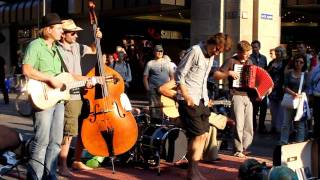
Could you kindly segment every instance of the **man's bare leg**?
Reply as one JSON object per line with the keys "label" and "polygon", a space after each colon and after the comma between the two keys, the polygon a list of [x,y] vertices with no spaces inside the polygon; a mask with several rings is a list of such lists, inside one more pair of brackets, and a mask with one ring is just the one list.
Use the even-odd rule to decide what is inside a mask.
{"label": "man's bare leg", "polygon": [[84,149],[83,144],[81,138],[81,137],[79,134],[77,141],[75,152],[75,161],[73,162],[72,167],[73,169],[82,170],[92,170],[93,168],[87,166],[83,163],[81,161],[81,157],[83,149]]}
{"label": "man's bare leg", "polygon": [[194,180],[205,180],[206,178],[201,174],[199,170],[198,163],[202,156],[203,151],[206,138],[208,133],[206,133],[199,136],[193,137],[189,142],[188,147],[188,151],[187,158],[189,161],[188,175],[187,179]]}
{"label": "man's bare leg", "polygon": [[68,177],[73,176],[72,172],[68,169],[67,164],[67,158],[71,142],[72,138],[72,136],[64,136],[62,146],[61,144],[61,149],[59,157],[60,157],[59,173],[60,175]]}

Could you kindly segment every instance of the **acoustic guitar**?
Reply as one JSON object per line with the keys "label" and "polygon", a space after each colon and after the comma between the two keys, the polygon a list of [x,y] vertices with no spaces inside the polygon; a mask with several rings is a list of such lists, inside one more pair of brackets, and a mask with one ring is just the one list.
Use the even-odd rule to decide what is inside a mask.
{"label": "acoustic guitar", "polygon": [[[164,114],[170,118],[176,118],[180,116],[178,110],[178,103],[174,100],[171,98],[161,95],[160,100],[162,104],[162,110]],[[227,100],[214,100],[213,103],[213,105],[223,105],[228,107],[231,106],[231,101]]]}
{"label": "acoustic guitar", "polygon": [[72,74],[64,72],[56,76],[56,78],[60,81],[64,83],[64,86],[61,88],[53,88],[44,82],[32,79],[29,79],[27,83],[27,90],[34,107],[40,110],[48,109],[48,108],[52,107],[58,102],[62,100],[70,100],[70,90],[80,87],[84,87],[86,83],[86,80],[78,81],[77,81],[73,78]]}

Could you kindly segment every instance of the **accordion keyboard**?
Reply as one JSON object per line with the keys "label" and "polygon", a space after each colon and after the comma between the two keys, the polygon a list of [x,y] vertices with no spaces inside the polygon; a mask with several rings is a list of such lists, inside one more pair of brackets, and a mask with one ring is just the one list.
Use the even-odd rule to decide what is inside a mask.
{"label": "accordion keyboard", "polygon": [[233,81],[232,87],[233,87],[237,88],[242,87],[242,76],[241,76],[243,69],[243,65],[239,64],[234,64],[234,71],[238,73],[240,74],[238,75],[240,75],[238,79],[234,80]]}

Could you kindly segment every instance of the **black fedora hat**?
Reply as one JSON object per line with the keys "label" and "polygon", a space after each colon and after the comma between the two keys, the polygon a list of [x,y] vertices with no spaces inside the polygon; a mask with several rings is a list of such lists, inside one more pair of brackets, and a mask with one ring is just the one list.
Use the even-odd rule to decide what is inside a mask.
{"label": "black fedora hat", "polygon": [[46,15],[42,17],[41,27],[44,28],[42,27],[46,27],[57,24],[62,24],[61,20],[58,14],[54,13],[50,13],[46,14]]}

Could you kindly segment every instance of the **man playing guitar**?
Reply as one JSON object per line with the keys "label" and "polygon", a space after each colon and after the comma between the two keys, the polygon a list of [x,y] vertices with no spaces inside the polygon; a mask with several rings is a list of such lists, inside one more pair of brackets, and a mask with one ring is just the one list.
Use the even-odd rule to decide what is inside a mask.
{"label": "man playing guitar", "polygon": [[[28,179],[56,179],[57,160],[63,135],[64,104],[60,102],[48,109],[37,111],[35,113],[34,124],[35,138],[31,145],[32,149],[31,156],[28,166]],[[60,39],[63,32],[60,17],[54,13],[50,13],[42,18],[40,33],[40,37],[34,40],[28,45],[23,62],[23,73],[26,77],[48,83],[51,86],[55,88],[63,88],[63,83],[56,79],[54,76],[61,73],[62,70],[61,65],[61,60],[57,54],[55,42]],[[47,168],[50,172],[44,172]]]}

